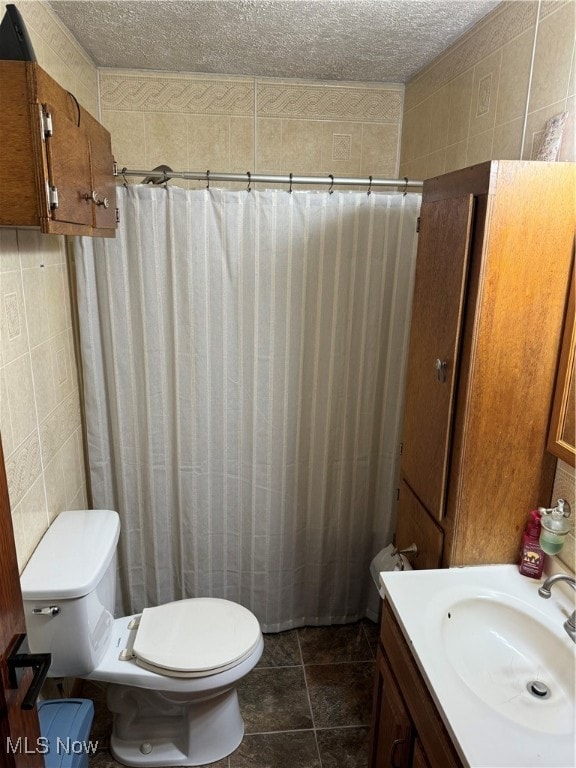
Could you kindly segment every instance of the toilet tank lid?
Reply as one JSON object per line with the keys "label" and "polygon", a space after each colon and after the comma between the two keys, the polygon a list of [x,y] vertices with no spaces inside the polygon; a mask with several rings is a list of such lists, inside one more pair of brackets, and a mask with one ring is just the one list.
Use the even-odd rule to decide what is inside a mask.
{"label": "toilet tank lid", "polygon": [[66,599],[82,597],[94,589],[104,574],[114,555],[120,532],[119,515],[113,510],[75,510],[61,512],[47,530],[30,559],[21,576],[21,588],[24,599]]}

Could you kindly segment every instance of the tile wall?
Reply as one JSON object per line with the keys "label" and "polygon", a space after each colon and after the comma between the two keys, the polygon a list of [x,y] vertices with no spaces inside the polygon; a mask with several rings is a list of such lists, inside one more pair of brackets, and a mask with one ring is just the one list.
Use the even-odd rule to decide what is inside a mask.
{"label": "tile wall", "polygon": [[[64,238],[27,230],[0,229],[0,428],[5,459],[19,567],[23,568],[51,520],[62,509],[86,506],[86,493],[77,374],[73,343]],[[94,114],[98,114],[97,72],[90,60],[46,5],[39,2],[22,2],[18,7],[25,21],[39,64],[66,88],[72,91],[83,105]],[[4,13],[5,3],[0,1],[0,19]]]}
{"label": "tile wall", "polygon": [[[576,5],[573,0],[542,2],[504,2],[410,81],[405,89],[400,175],[412,178],[427,178],[490,159],[535,159],[547,120],[562,111],[569,111],[558,160],[576,161],[575,127],[574,116],[576,105]],[[562,496],[568,500],[576,513],[575,470],[559,460],[552,502]],[[572,534],[560,557],[572,570],[576,570],[575,538]]]}
{"label": "tile wall", "polygon": [[535,159],[547,120],[561,111],[569,110],[559,160],[576,160],[574,120],[576,86],[575,67],[576,14],[574,1],[545,2],[504,2],[406,85],[400,173],[411,178],[427,178],[490,159]]}
{"label": "tile wall", "polygon": [[[165,163],[175,170],[219,171],[319,175],[374,176],[397,177],[403,94],[403,85],[311,82],[103,69],[100,73],[102,120],[112,135],[113,152],[119,165],[134,169],[149,169]],[[178,182],[185,186],[203,186],[205,182]]]}
{"label": "tile wall", "polygon": [[[292,173],[426,177],[491,158],[533,158],[547,118],[566,108],[570,111],[560,158],[575,160],[574,133],[575,79],[573,2],[505,2],[417,76],[405,87],[393,84],[325,83],[108,70],[97,71],[90,59],[45,3],[28,0],[19,3],[40,64],[97,117],[99,108],[98,81],[100,77],[102,120],[111,132],[116,159],[124,166],[147,169],[164,162],[174,168]],[[63,238],[18,230],[1,230],[0,235],[0,420],[20,567],[24,565],[57,510],[84,504],[86,492],[81,443],[76,364],[73,351]],[[574,469],[559,461],[554,493],[574,501]],[[574,538],[565,550],[567,563],[574,569]],[[0,18],[6,3],[0,0]]]}

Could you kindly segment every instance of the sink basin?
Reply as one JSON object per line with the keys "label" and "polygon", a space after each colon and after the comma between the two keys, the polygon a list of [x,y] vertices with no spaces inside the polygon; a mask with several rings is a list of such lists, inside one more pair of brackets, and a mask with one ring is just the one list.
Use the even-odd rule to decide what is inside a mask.
{"label": "sink basin", "polygon": [[500,768],[576,765],[575,726],[576,646],[564,630],[563,623],[574,609],[572,590],[554,589],[549,601],[538,597],[539,581],[522,576],[514,564],[419,571],[382,573],[380,577],[384,590],[444,722],[465,765]]}
{"label": "sink basin", "polygon": [[539,618],[528,611],[526,605],[507,596],[493,597],[478,596],[457,601],[442,615],[440,631],[447,660],[472,693],[501,715],[523,725],[529,723],[532,729],[550,734],[571,733],[574,723],[574,654],[563,640],[547,628]]}

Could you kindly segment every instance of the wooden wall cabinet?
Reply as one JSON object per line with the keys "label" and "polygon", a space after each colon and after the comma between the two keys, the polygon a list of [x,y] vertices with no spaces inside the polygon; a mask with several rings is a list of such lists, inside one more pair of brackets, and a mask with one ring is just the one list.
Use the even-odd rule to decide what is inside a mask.
{"label": "wooden wall cabinet", "polygon": [[374,688],[374,715],[371,736],[369,768],[461,768],[462,763],[394,616],[387,602],[384,602]]}
{"label": "wooden wall cabinet", "polygon": [[21,227],[38,227],[45,233],[115,237],[117,215],[113,157],[111,150],[110,133],[79,105],[73,94],[66,91],[34,62],[0,61],[0,145],[2,149],[2,161],[0,165],[0,226]]}
{"label": "wooden wall cabinet", "polygon": [[415,542],[420,552],[413,564],[415,568],[516,562],[522,530],[530,508],[550,505],[555,461],[545,448],[574,244],[574,197],[576,164],[495,160],[425,181],[423,190],[408,366],[396,544],[402,549]]}

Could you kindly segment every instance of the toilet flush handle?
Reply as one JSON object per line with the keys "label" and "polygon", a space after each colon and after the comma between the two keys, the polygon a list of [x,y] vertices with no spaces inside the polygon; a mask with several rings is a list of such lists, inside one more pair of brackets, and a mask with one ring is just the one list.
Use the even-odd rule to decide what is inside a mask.
{"label": "toilet flush handle", "polygon": [[33,608],[31,612],[35,615],[44,615],[55,616],[60,613],[60,606],[48,606],[41,608]]}

